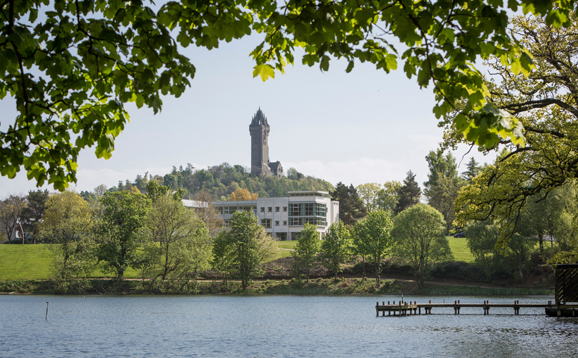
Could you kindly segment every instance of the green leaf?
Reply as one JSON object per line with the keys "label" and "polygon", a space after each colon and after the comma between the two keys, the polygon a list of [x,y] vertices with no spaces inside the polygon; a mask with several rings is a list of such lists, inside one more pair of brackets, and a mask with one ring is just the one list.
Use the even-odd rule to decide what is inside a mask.
{"label": "green leaf", "polygon": [[[346,73],[350,73],[352,70],[354,66],[354,62],[352,59],[351,62],[350,60],[346,69]],[[0,90],[0,99],[2,98],[1,93],[1,87]]]}
{"label": "green leaf", "polygon": [[254,77],[260,76],[261,80],[264,82],[268,80],[269,78],[273,78],[274,80],[275,74],[274,68],[270,65],[266,64],[261,64],[254,67],[253,76]]}

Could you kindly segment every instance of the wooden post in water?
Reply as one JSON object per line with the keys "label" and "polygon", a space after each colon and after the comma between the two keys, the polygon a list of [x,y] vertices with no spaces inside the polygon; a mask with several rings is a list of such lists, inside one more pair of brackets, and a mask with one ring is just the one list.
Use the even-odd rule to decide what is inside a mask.
{"label": "wooden post in water", "polygon": [[48,301],[47,304],[46,313],[45,320],[47,320],[48,311],[49,303]]}

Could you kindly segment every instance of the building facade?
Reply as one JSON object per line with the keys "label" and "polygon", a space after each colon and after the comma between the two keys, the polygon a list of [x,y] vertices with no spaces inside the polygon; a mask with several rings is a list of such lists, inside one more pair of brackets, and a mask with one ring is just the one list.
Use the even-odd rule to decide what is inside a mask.
{"label": "building facade", "polygon": [[320,236],[325,233],[330,225],[339,221],[339,202],[331,200],[328,192],[318,191],[298,191],[290,192],[288,197],[259,198],[251,201],[218,201],[212,203],[228,227],[233,212],[241,210],[253,211],[258,218],[259,222],[274,239],[283,240],[296,240],[305,223],[316,225]]}
{"label": "building facade", "polygon": [[256,175],[274,175],[280,178],[284,172],[280,162],[269,162],[269,154],[268,137],[270,130],[265,114],[259,109],[253,117],[252,121],[249,127],[251,138],[251,174]]}

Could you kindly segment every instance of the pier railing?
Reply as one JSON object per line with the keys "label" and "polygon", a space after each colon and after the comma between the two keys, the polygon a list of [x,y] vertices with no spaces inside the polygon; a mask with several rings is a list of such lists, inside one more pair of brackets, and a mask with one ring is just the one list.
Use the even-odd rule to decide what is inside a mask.
{"label": "pier railing", "polygon": [[461,308],[468,307],[479,307],[483,309],[483,314],[486,315],[490,313],[490,308],[503,308],[508,307],[514,309],[514,315],[519,315],[520,308],[538,308],[555,307],[550,300],[547,304],[529,303],[520,303],[517,299],[512,303],[490,303],[489,301],[485,301],[482,303],[462,303],[458,300],[453,303],[432,303],[430,299],[428,303],[407,302],[403,301],[390,303],[391,301],[384,302],[380,305],[378,301],[376,304],[376,315],[379,316],[380,311],[384,317],[386,312],[390,315],[399,316],[416,315],[422,315],[422,308],[425,314],[431,314],[433,308],[454,308],[454,314],[459,315]]}

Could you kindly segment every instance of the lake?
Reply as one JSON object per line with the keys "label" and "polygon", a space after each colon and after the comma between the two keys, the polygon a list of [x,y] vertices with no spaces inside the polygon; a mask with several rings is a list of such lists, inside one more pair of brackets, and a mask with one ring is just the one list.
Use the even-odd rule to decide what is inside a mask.
{"label": "lake", "polygon": [[[578,357],[578,319],[546,317],[543,309],[520,309],[520,316],[513,315],[513,309],[490,309],[490,315],[482,315],[482,308],[463,308],[461,315],[453,315],[453,309],[433,309],[432,315],[397,317],[375,317],[375,301],[400,300],[398,296],[124,296],[35,296],[0,296],[0,357],[375,357]],[[417,297],[405,296],[406,300],[441,302],[483,302],[484,297]],[[491,298],[490,302],[546,303],[552,296]],[[45,321],[46,301],[50,301],[48,317]]]}

